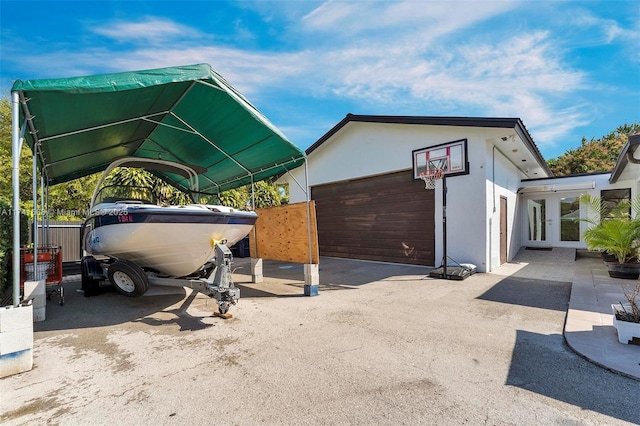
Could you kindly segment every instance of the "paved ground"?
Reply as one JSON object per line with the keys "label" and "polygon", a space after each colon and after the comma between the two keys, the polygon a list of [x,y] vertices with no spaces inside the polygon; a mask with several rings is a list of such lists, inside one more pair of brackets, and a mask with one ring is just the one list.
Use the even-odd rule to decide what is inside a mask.
{"label": "paved ground", "polygon": [[611,304],[616,304],[625,301],[622,294],[622,287],[635,286],[638,282],[622,279],[609,278],[607,268],[601,258],[586,258],[579,261],[573,282],[570,302],[564,334],[567,342],[573,350],[595,363],[602,366],[640,380],[640,343],[635,338],[633,344],[624,345],[619,343],[617,333],[612,323],[613,319]]}
{"label": "paved ground", "polygon": [[0,424],[177,424],[445,424],[640,424],[639,382],[601,368],[579,357],[565,345],[562,333],[571,290],[573,260],[564,252],[555,253],[556,268],[529,252],[490,274],[477,274],[462,282],[429,279],[425,268],[322,258],[320,272],[322,293],[317,297],[302,297],[302,266],[265,261],[265,284],[248,284],[248,259],[237,260],[236,282],[242,283],[242,300],[231,311],[235,318],[226,321],[210,316],[214,306],[211,300],[185,292],[128,299],[111,292],[87,299],[77,292],[79,282],[67,284],[67,301],[63,307],[51,303],[47,308],[47,321],[36,325],[33,371],[0,380]]}

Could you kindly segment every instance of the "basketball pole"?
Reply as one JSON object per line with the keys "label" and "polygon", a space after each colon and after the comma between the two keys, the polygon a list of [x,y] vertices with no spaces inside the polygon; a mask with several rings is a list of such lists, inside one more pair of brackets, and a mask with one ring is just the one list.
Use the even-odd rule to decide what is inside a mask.
{"label": "basketball pole", "polygon": [[444,279],[448,279],[447,270],[447,216],[446,212],[447,206],[447,199],[446,172],[442,177],[442,196],[443,234],[443,260],[442,262]]}

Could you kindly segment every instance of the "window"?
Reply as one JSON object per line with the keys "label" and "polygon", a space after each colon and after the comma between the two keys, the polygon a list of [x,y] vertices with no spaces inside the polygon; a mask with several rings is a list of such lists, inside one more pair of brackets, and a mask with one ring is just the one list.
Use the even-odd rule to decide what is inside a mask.
{"label": "window", "polygon": [[560,201],[560,236],[561,241],[580,241],[580,201],[579,197],[563,197]]}
{"label": "window", "polygon": [[[631,191],[628,187],[627,189],[601,190],[601,198],[602,202],[605,207],[604,214],[605,218],[621,201],[631,201]],[[628,213],[631,214],[630,207]]]}

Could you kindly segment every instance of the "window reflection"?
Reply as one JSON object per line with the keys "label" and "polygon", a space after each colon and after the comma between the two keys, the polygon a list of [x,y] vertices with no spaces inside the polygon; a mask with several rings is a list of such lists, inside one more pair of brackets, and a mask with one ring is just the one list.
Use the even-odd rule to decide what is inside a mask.
{"label": "window reflection", "polygon": [[546,241],[546,229],[545,225],[546,215],[546,203],[544,199],[538,200],[528,200],[527,204],[529,228],[528,231],[530,241]]}

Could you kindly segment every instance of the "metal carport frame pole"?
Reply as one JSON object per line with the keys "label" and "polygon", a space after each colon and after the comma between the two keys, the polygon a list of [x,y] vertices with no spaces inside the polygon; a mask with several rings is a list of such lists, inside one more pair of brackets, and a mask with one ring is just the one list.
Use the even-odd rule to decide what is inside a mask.
{"label": "metal carport frame pole", "polygon": [[313,260],[311,228],[311,221],[310,202],[311,204],[308,171],[308,164],[306,156],[304,161],[305,171],[305,180],[307,211],[307,226],[308,238],[309,260],[309,264],[313,264]]}
{"label": "metal carport frame pole", "polygon": [[18,307],[20,302],[20,210],[19,187],[19,166],[22,137],[26,128],[26,120],[21,130],[19,124],[19,96],[17,92],[11,92],[12,114],[12,188],[13,202],[12,206],[13,224],[13,254],[12,259],[13,281],[13,303],[14,307]]}
{"label": "metal carport frame pole", "polygon": [[311,197],[309,183],[308,162],[305,156],[304,166],[307,215],[307,230],[309,257],[309,264],[305,265],[305,279],[304,294],[307,296],[314,296],[319,294],[319,264],[313,264],[313,254],[311,230]]}
{"label": "metal carport frame pole", "polygon": [[38,203],[37,205],[38,189],[37,164],[37,145],[34,144],[33,150],[32,169],[32,175],[33,219],[33,233],[32,237],[34,258],[33,259],[33,281],[39,281],[37,270],[38,262],[38,246],[39,242],[38,233]]}

